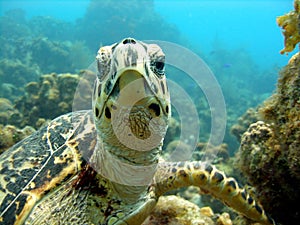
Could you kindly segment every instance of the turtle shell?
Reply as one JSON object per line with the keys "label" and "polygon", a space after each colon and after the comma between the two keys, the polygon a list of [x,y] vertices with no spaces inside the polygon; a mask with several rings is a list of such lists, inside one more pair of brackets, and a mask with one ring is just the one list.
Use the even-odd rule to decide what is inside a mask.
{"label": "turtle shell", "polygon": [[0,156],[0,223],[9,224],[22,224],[30,213],[34,206],[48,194],[67,182],[80,172],[84,164],[94,148],[96,143],[96,136],[91,111],[80,111],[67,114],[59,117],[50,122],[49,125],[39,130],[27,138],[18,143],[9,149]]}

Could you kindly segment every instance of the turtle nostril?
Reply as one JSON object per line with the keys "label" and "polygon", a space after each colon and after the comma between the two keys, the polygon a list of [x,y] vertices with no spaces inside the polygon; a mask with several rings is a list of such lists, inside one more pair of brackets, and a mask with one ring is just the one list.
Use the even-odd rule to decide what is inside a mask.
{"label": "turtle nostril", "polygon": [[125,45],[126,44],[136,44],[136,41],[132,38],[128,38],[124,39],[122,43]]}
{"label": "turtle nostril", "polygon": [[168,115],[169,111],[169,106],[166,106],[166,112]]}
{"label": "turtle nostril", "polygon": [[111,119],[111,113],[109,108],[107,106],[105,109],[105,115],[107,119]]}
{"label": "turtle nostril", "polygon": [[158,104],[154,103],[150,104],[148,108],[152,111],[154,112],[156,117],[160,116],[160,106]]}

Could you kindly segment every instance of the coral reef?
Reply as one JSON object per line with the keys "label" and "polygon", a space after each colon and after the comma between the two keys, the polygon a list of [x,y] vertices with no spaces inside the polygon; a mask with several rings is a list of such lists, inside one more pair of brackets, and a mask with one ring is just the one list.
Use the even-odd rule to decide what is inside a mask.
{"label": "coral reef", "polygon": [[32,52],[31,55],[33,61],[37,63],[40,69],[41,67],[43,73],[49,73],[57,71],[64,72],[71,71],[70,63],[71,63],[68,57],[71,53],[68,49],[64,42],[60,42],[52,41],[47,38],[43,37],[44,38],[40,38],[34,39],[31,45]]}
{"label": "coral reef", "polygon": [[300,217],[299,207],[290,207],[299,205],[300,197],[300,150],[299,152],[300,144],[300,53],[296,53],[290,60],[287,66],[281,72],[276,92],[269,98],[259,110],[262,116],[263,121],[259,121],[251,125],[247,131],[242,137],[238,158],[239,165],[244,174],[248,176],[250,182],[256,189],[257,195],[267,211],[280,223],[285,224],[298,224]]}
{"label": "coral reef", "polygon": [[26,137],[30,135],[34,132],[35,132],[35,129],[29,126],[24,127],[26,128],[20,129],[16,128],[15,126],[9,125],[4,126],[0,124],[0,154],[11,146],[20,141]]}
{"label": "coral reef", "polygon": [[0,96],[3,97],[11,99],[9,100],[14,100],[17,96],[21,96],[22,92],[19,87],[21,87],[27,83],[28,81],[37,80],[38,78],[39,70],[35,65],[29,66],[19,60],[1,59],[0,62]]}
{"label": "coral reef", "polygon": [[[231,133],[230,129],[236,122],[239,117],[244,114],[245,111],[250,108],[254,108],[271,95],[276,79],[277,74],[273,69],[267,72],[258,68],[260,67],[248,51],[242,48],[234,49],[228,49],[224,43],[223,45],[221,40],[216,39],[214,42],[213,50],[208,56],[204,56],[207,60],[208,65],[209,65],[221,86],[226,104],[227,120],[227,126],[224,140],[229,146],[230,155],[234,155],[239,147],[239,143]],[[203,118],[203,112],[200,107],[196,107],[201,114]]]}
{"label": "coral reef", "polygon": [[259,120],[259,116],[257,112],[257,109],[251,108],[249,108],[240,118],[239,116],[237,123],[232,126],[230,131],[232,135],[234,135],[237,139],[239,143],[240,143],[243,133],[248,129],[249,125]]}
{"label": "coral reef", "polygon": [[228,146],[224,143],[220,145],[216,146],[202,142],[197,143],[196,148],[194,149],[189,145],[183,142],[184,141],[176,140],[177,136],[173,136],[172,140],[170,137],[169,142],[165,142],[166,147],[163,151],[163,155],[165,159],[171,156],[173,161],[190,160],[196,160],[200,161],[207,160],[212,160],[213,158],[206,158],[209,157],[214,157],[214,164],[215,163],[226,162],[229,158]]}
{"label": "coral reef", "polygon": [[[87,68],[92,61],[94,57],[91,50],[86,46],[82,40],[74,40],[74,25],[64,22],[48,16],[42,17],[34,17],[29,20],[25,17],[25,12],[21,10],[10,10],[0,17],[0,25],[1,29],[0,44],[1,57],[0,64],[0,81],[1,87],[0,92],[0,96],[14,100],[14,97],[24,94],[21,87],[31,81],[38,81],[40,74],[56,72],[60,73],[67,72],[77,72],[81,69]],[[14,89],[10,88],[10,93],[6,92],[10,84]]]}
{"label": "coral reef", "polygon": [[160,197],[158,203],[155,208],[151,214],[142,225],[159,225],[163,224],[170,225],[231,225],[233,224],[229,214],[225,212],[221,214],[215,214],[210,207],[204,207],[200,208],[196,205],[178,196],[171,195],[169,196],[164,196]]}
{"label": "coral reef", "polygon": [[41,37],[46,37],[50,40],[56,41],[60,41],[73,40],[75,31],[73,24],[47,15],[45,16],[37,16],[33,17],[28,21],[24,20],[23,23],[26,21],[26,24],[30,30],[30,32],[34,35],[32,36]]}
{"label": "coral reef", "polygon": [[174,140],[170,139],[170,142],[165,142],[166,146],[164,150],[163,151],[163,157],[166,158],[170,158],[170,156],[172,161],[190,160],[192,155],[192,150],[193,150],[191,146],[187,144],[182,141],[178,140],[176,140],[176,136],[174,136],[173,139]]}
{"label": "coral reef", "polygon": [[223,212],[230,213],[230,215],[234,218],[237,214],[231,209],[226,206],[220,201],[216,199],[209,195],[208,195],[201,191],[199,187],[190,186],[190,187],[180,189],[178,193],[174,192],[175,193],[171,192],[171,193],[181,197],[195,204],[199,207],[206,209],[209,209],[210,211],[219,212]]}
{"label": "coral reef", "polygon": [[[9,99],[4,98],[0,98],[0,153],[14,144],[27,136],[37,129],[46,124],[48,121],[73,110],[90,109],[91,107],[92,86],[95,76],[93,72],[85,70],[78,74],[54,74],[56,73],[42,75],[39,82],[29,82],[24,86],[25,94],[14,101],[14,105]],[[75,92],[78,87],[81,91]]]}
{"label": "coral reef", "polygon": [[31,51],[31,60],[36,63],[42,72],[43,73],[49,73],[58,71],[62,73],[73,71],[87,67],[93,58],[91,53],[89,49],[81,42],[77,42],[59,41],[53,41],[45,37],[43,38],[39,38],[33,39],[30,47]]}
{"label": "coral reef", "polygon": [[[180,135],[180,124],[177,119],[173,116],[172,116],[169,121],[169,124],[168,129],[166,135],[164,139],[164,144],[163,148],[166,149],[169,142],[170,142]],[[166,152],[171,152],[168,150],[163,150]]]}
{"label": "coral reef", "polygon": [[157,225],[161,224],[178,225],[215,225],[215,222],[210,218],[213,217],[213,211],[212,214],[207,213],[207,209],[202,211],[198,206],[188,201],[176,196],[163,196],[159,198],[158,203],[153,211],[143,224],[144,225]]}
{"label": "coral reef", "polygon": [[15,112],[13,105],[9,99],[1,98],[0,99],[0,124],[4,124],[6,125],[10,119],[11,115]]}
{"label": "coral reef", "polygon": [[285,39],[284,42],[285,48],[280,51],[281,54],[287,53],[293,51],[295,47],[300,41],[300,0],[294,0],[294,10],[284,15],[277,17],[277,23],[281,28],[282,26],[283,32],[282,30]]}
{"label": "coral reef", "polygon": [[[74,74],[60,74],[58,75],[54,73],[50,74],[42,75],[39,82],[30,82],[25,85],[25,95],[20,97],[15,102],[15,107],[18,111],[12,114],[9,123],[21,127],[28,125],[38,128],[47,120],[53,119],[58,116],[72,111],[72,106],[79,110],[79,106],[83,109],[87,109],[91,108],[92,82],[90,81],[94,79],[94,73],[87,71],[82,71],[80,75]],[[74,94],[80,80],[81,85],[85,86],[85,88],[81,88],[82,92]],[[73,100],[76,99],[77,106],[73,105]],[[81,79],[83,73],[87,74]]]}
{"label": "coral reef", "polygon": [[137,0],[125,1],[121,3],[117,0],[103,1],[91,0],[88,8],[84,17],[77,22],[76,27],[76,35],[80,40],[84,40],[91,50],[92,49],[100,45],[99,41],[100,39],[103,45],[110,44],[115,41],[118,41],[127,36],[133,36],[138,39],[143,40],[151,39],[154,40],[167,40],[179,43],[183,43],[182,37],[176,27],[166,23],[163,19],[155,10],[153,0],[149,1],[141,1]]}
{"label": "coral reef", "polygon": [[208,155],[215,156],[214,163],[227,161],[229,158],[228,145],[225,143],[221,144],[217,146],[213,146],[213,145],[201,142],[198,142],[193,157],[194,160],[200,160],[200,161],[204,159],[205,155]]}

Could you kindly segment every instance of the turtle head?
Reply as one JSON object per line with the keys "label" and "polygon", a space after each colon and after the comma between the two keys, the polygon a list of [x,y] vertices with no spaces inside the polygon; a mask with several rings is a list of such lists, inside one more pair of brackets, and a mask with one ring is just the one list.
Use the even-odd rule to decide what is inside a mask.
{"label": "turtle head", "polygon": [[166,81],[164,68],[165,62],[165,56],[160,47],[154,44],[147,44],[136,40],[132,38],[126,38],[118,43],[100,48],[96,57],[98,70],[97,77],[94,88],[93,107],[94,118],[98,133],[102,141],[108,143],[112,146],[141,151],[146,151],[154,149],[161,145],[167,129],[168,118],[170,117],[170,97]]}

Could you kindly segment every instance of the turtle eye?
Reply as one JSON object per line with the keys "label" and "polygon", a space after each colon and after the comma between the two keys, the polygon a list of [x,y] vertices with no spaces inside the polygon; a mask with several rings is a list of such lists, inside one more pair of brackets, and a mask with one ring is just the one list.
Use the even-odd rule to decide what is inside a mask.
{"label": "turtle eye", "polygon": [[163,77],[165,73],[165,65],[164,61],[152,61],[150,65],[153,72],[159,77]]}
{"label": "turtle eye", "polygon": [[154,44],[149,44],[148,47],[148,52],[150,60],[150,67],[153,72],[160,78],[162,78],[165,74],[164,67],[165,69],[165,56],[161,49],[158,45]]}
{"label": "turtle eye", "polygon": [[164,62],[155,62],[155,65],[156,69],[160,71],[164,71],[164,64],[165,66]]}
{"label": "turtle eye", "polygon": [[101,82],[102,81],[103,81],[105,77],[106,77],[109,72],[110,67],[111,55],[111,50],[110,46],[104,46],[106,47],[101,47],[98,51],[96,58],[97,64],[97,76]]}

